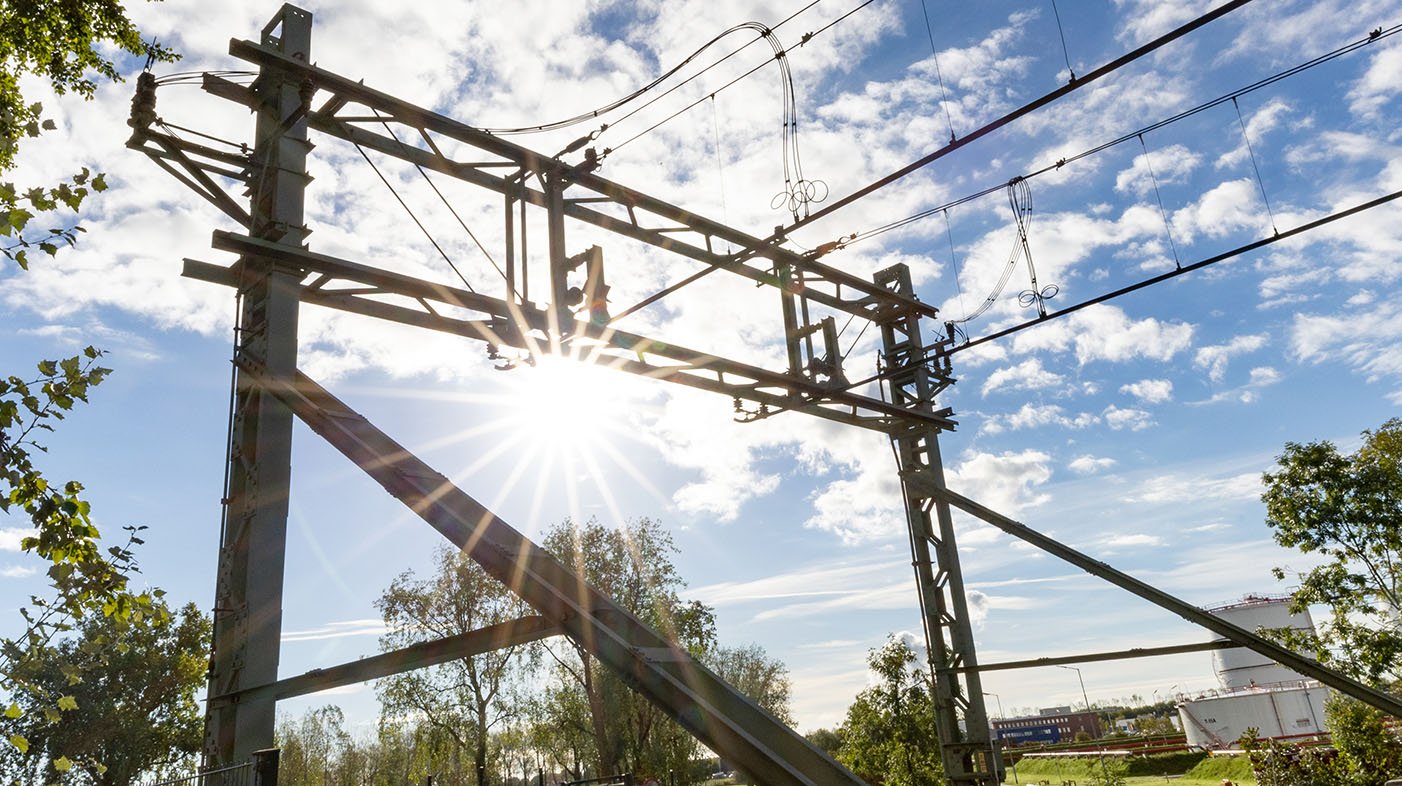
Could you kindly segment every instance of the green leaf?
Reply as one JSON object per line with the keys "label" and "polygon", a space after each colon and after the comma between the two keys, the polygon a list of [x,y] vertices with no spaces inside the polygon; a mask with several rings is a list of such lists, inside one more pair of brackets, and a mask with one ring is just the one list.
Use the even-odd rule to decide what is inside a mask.
{"label": "green leaf", "polygon": [[29,741],[24,737],[16,734],[16,735],[9,735],[9,741],[11,745],[22,753],[27,753],[29,749]]}
{"label": "green leaf", "polygon": [[105,181],[105,173],[100,173],[92,178],[91,184],[94,191],[101,192],[106,190],[108,186]]}
{"label": "green leaf", "polygon": [[70,695],[66,695],[59,698],[57,702],[58,709],[62,711],[70,711],[78,709],[78,705],[75,698]]}
{"label": "green leaf", "polygon": [[18,704],[12,702],[8,709],[4,713],[5,717],[11,719],[19,718],[23,713]]}
{"label": "green leaf", "polygon": [[59,772],[68,772],[72,767],[74,763],[65,756],[61,756],[52,762],[53,768]]}

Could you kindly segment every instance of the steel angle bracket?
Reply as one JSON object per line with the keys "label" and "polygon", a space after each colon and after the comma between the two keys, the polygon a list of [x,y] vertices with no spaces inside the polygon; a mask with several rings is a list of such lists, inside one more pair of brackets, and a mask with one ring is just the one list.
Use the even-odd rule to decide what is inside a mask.
{"label": "steel angle bracket", "polygon": [[240,365],[248,378],[291,410],[302,421],[521,598],[580,647],[591,654],[635,690],[668,713],[697,738],[769,786],[866,786],[859,778],[692,658],[683,648],[654,631],[459,488],[301,372],[292,382],[265,376],[255,367]]}

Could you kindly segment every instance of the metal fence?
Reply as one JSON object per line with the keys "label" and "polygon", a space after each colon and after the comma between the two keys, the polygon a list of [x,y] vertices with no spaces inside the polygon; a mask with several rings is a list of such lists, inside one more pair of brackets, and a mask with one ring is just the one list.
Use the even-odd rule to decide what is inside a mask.
{"label": "metal fence", "polygon": [[248,761],[227,766],[204,769],[190,775],[146,784],[146,786],[276,786],[279,754],[277,748],[255,752]]}

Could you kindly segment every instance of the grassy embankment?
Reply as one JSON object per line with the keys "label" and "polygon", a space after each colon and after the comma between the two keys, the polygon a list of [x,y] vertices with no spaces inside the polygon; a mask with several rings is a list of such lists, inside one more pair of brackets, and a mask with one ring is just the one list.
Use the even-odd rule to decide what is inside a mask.
{"label": "grassy embankment", "polygon": [[[1151,756],[1134,759],[1127,783],[1131,786],[1148,786],[1152,784],[1172,784],[1176,786],[1219,786],[1224,778],[1240,786],[1257,786],[1249,765],[1243,757],[1203,758],[1194,764],[1193,757],[1171,754],[1164,757]],[[1017,764],[1017,782],[1021,784],[1036,784],[1045,781],[1054,786],[1058,786],[1065,781],[1074,781],[1080,786],[1086,786],[1099,765],[1095,757],[1050,759],[1025,759]],[[1010,769],[1005,779],[1005,783],[1013,783],[1013,774]]]}

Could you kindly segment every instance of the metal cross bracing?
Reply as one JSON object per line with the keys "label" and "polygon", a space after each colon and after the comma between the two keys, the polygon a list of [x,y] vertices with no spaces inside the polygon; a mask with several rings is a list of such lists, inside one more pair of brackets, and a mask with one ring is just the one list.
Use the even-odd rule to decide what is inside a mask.
{"label": "metal cross bracing", "polygon": [[[596,175],[598,157],[588,150],[578,164],[546,156],[313,66],[309,57],[311,14],[285,5],[254,42],[233,40],[229,51],[261,69],[249,88],[206,73],[204,90],[253,109],[257,116],[255,144],[233,153],[166,134],[155,110],[156,78],[143,73],[133,102],[131,147],[140,150],[244,228],[242,233],[215,232],[214,247],[239,255],[231,267],[186,259],[185,275],[237,288],[241,302],[236,340],[235,398],[218,572],[206,735],[207,764],[228,764],[271,744],[275,700],[563,632],[721,754],[771,786],[848,786],[858,778],[569,572],[567,568],[296,370],[298,309],[303,302],[443,332],[535,353],[569,354],[619,369],[732,397],[743,420],[799,412],[886,433],[896,451],[935,695],[937,729],[947,781],[975,786],[999,783],[1002,769],[985,710],[950,508],[960,509],[1183,617],[1388,711],[1402,714],[1398,702],[1168,595],[955,494],[946,487],[937,436],[955,423],[935,399],[953,381],[948,340],[923,344],[921,323],[937,311],[918,300],[903,264],[862,279],[781,246],[782,232],[763,240]],[[282,680],[277,676],[292,418],[296,415],[535,608],[537,617]],[[309,251],[303,214],[309,129],[496,192],[503,198],[506,294],[498,298]],[[602,248],[569,255],[567,218],[702,264],[689,281],[717,271],[737,275],[778,292],[787,368],[775,371],[617,329],[607,305]],[[872,321],[883,334],[879,374],[887,396],[874,399],[846,379],[832,313]],[[530,300],[526,239],[527,206],[545,212],[548,242],[544,306]],[[1243,2],[1235,0],[1164,37],[1164,42]],[[620,312],[623,317],[669,295],[675,284]],[[250,199],[245,210],[220,181],[242,185]],[[471,159],[444,151],[473,148]],[[583,288],[569,284],[583,267]]]}

